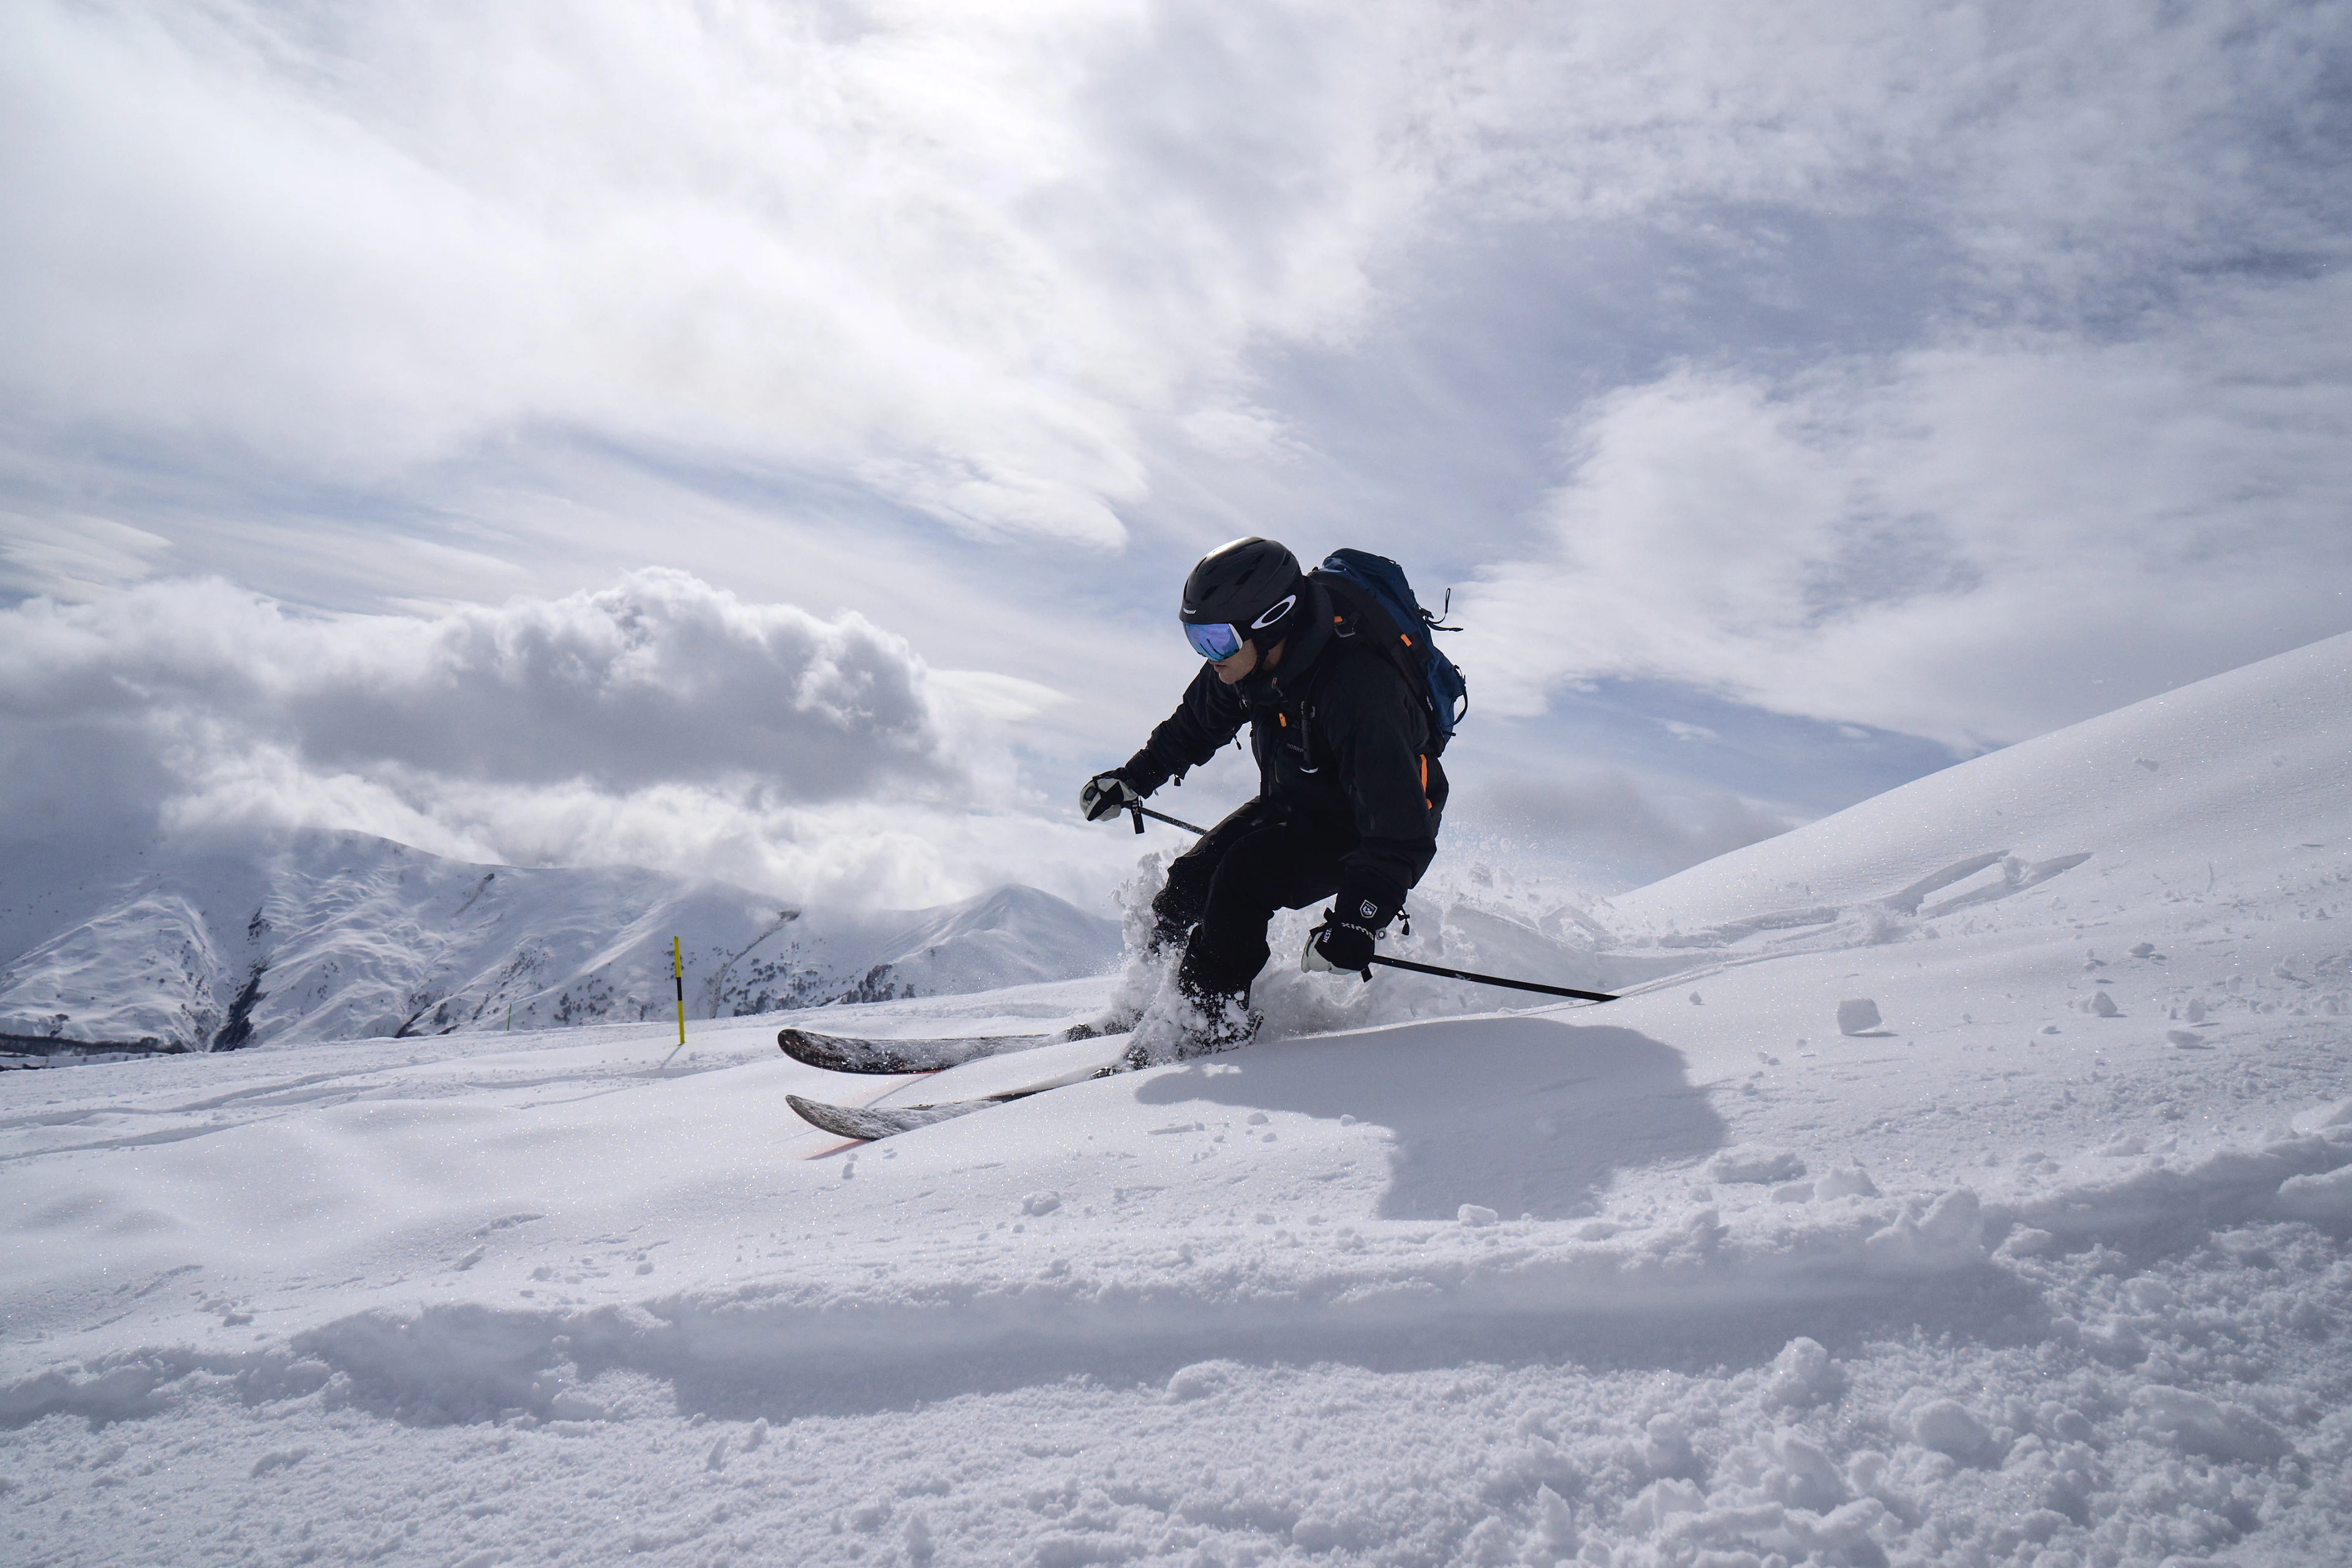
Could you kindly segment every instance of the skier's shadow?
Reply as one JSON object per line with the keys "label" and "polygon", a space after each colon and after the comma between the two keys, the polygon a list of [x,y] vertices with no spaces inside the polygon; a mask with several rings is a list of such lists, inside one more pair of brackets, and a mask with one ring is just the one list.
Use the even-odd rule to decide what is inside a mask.
{"label": "skier's shadow", "polygon": [[1574,1025],[1546,1016],[1410,1024],[1373,1035],[1276,1042],[1200,1061],[1139,1085],[1138,1101],[1156,1105],[1198,1103],[1337,1120],[1344,1115],[1388,1130],[1391,1178],[1379,1217],[1454,1219],[1465,1203],[1495,1210],[1500,1217],[1560,1218],[1591,1213],[1616,1171],[1703,1157],[1727,1142],[1727,1127],[1688,1078],[1679,1051],[1628,1027]]}

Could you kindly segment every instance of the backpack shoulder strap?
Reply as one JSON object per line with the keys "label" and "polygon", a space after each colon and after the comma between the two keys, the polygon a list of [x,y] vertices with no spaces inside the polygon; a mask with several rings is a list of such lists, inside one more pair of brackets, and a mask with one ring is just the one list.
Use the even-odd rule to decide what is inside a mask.
{"label": "backpack shoulder strap", "polygon": [[1330,594],[1335,612],[1335,645],[1376,653],[1401,677],[1417,701],[1423,695],[1426,679],[1412,669],[1411,646],[1382,605],[1351,582],[1336,574],[1318,571],[1312,574]]}

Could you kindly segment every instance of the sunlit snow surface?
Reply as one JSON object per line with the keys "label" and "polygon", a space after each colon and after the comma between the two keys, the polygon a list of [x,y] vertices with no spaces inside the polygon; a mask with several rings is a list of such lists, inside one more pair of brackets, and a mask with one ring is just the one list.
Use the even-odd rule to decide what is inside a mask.
{"label": "sunlit snow surface", "polygon": [[[684,1051],[656,1025],[321,1045],[5,1076],[6,1360],[0,1384],[0,1525],[15,1563],[2341,1563],[2347,1539],[2352,1206],[2350,638],[2340,638],[1973,763],[1590,912],[1537,921],[1503,897],[1419,923],[1400,952],[1536,963],[1641,989],[1609,1007],[1465,1016],[1496,994],[1421,981],[1271,975],[1260,990],[1276,1039],[1223,1058],[1085,1084],[850,1152],[797,1123],[783,1097],[959,1099],[1081,1064],[1098,1042],[990,1060],[926,1081],[827,1078],[777,1054],[773,1017],[698,1026]],[[815,1027],[982,1034],[1085,1016],[1110,992],[1108,979],[802,1014]],[[1842,1035],[1840,1004],[1864,1000],[1880,1024]]]}

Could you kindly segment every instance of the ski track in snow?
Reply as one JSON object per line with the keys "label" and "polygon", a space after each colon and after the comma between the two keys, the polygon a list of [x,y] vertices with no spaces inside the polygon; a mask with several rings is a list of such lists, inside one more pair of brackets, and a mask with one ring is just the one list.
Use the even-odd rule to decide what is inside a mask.
{"label": "ski track in snow", "polygon": [[[2352,639],[2338,639],[1964,766],[1622,900],[1601,914],[1626,941],[1567,951],[1498,903],[1424,921],[1404,952],[1502,963],[1515,942],[1635,995],[1609,1006],[1471,1015],[1493,996],[1412,976],[1361,986],[1272,973],[1261,991],[1277,1037],[1243,1052],[1090,1083],[845,1152],[783,1110],[784,1094],[904,1103],[981,1094],[1082,1064],[1105,1043],[1074,1041],[919,1079],[847,1079],[781,1058],[772,1017],[698,1026],[685,1050],[656,1026],[314,1045],[0,1076],[7,1278],[0,1375],[0,1527],[22,1563],[1174,1563],[2097,1564],[2341,1563],[2352,1510],[2352,795],[2342,777]],[[810,1027],[893,1034],[1016,1032],[1087,1015],[1109,995],[1108,979],[793,1014]],[[1867,999],[1880,1024],[1841,1034],[1840,1004]]]}

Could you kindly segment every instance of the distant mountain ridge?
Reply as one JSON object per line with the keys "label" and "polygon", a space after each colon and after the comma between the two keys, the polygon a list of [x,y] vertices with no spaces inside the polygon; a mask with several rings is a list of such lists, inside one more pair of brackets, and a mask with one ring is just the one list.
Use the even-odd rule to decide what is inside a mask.
{"label": "distant mountain ridge", "polygon": [[688,1018],[723,1017],[835,1003],[962,993],[1102,972],[1120,954],[1119,926],[1035,889],[1010,885],[956,904],[918,910],[859,912],[796,906],[729,885],[635,868],[535,868],[465,864],[362,833],[317,833],[256,855],[157,852],[138,867],[60,894],[17,893],[5,915],[0,984],[0,1048],[20,1053],[111,1047],[177,1051],[507,1027],[526,1028],[668,1016],[675,1008],[669,941],[684,945]]}

